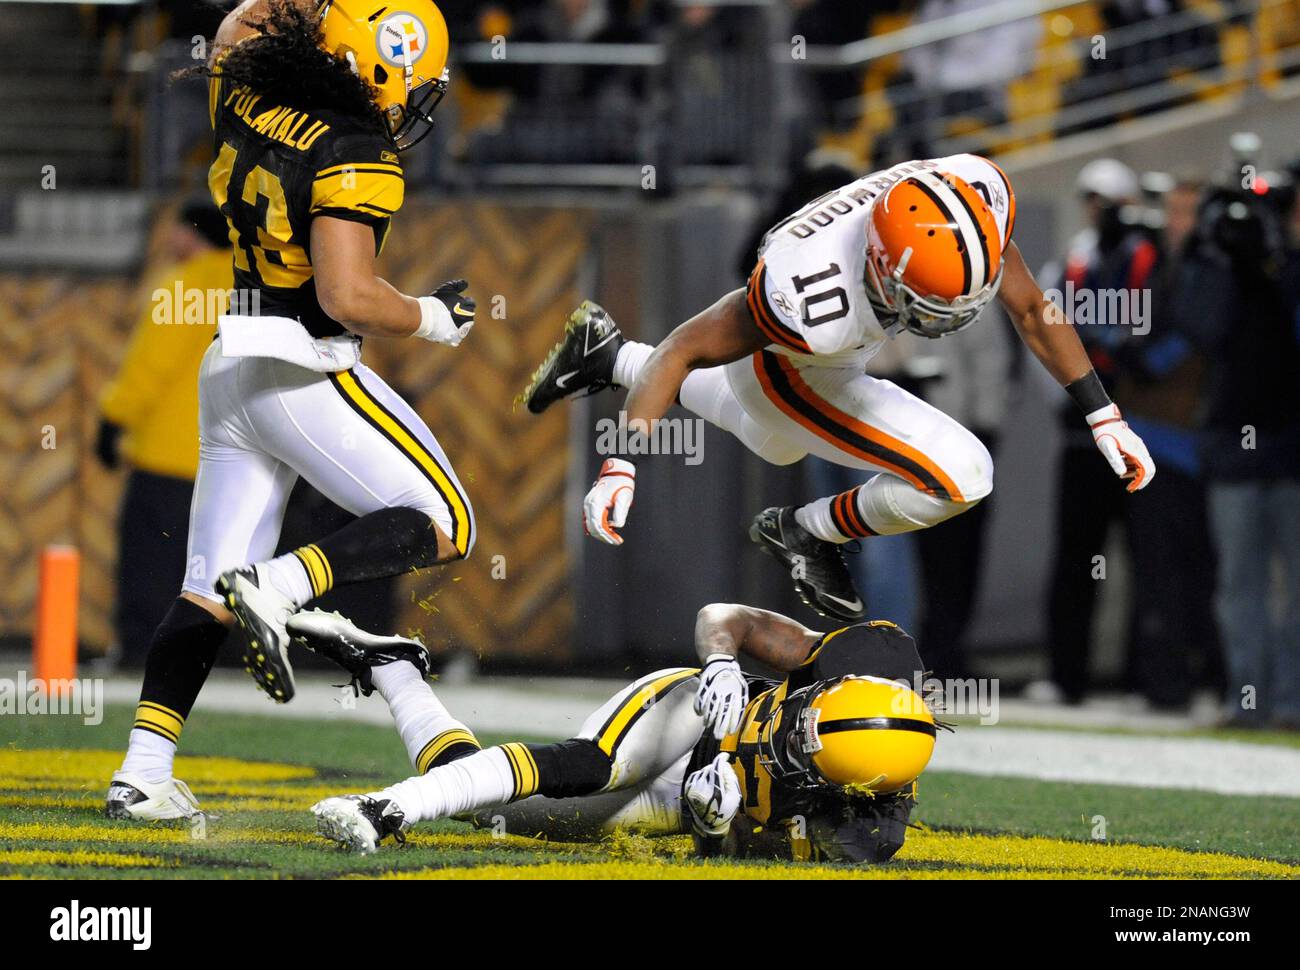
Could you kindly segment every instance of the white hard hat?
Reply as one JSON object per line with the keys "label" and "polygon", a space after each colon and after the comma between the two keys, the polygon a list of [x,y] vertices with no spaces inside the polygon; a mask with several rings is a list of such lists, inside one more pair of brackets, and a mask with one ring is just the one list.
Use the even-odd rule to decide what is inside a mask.
{"label": "white hard hat", "polygon": [[1134,200],[1139,194],[1139,185],[1137,177],[1131,168],[1116,159],[1102,158],[1091,161],[1080,170],[1076,182],[1076,186],[1079,192],[1085,194],[1095,194],[1112,201]]}

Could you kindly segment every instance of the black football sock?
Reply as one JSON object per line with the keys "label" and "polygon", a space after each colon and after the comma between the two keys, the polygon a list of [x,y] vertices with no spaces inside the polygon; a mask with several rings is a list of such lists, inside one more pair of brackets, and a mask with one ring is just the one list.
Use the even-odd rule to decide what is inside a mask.
{"label": "black football sock", "polygon": [[427,513],[408,507],[380,509],[362,516],[324,539],[293,551],[308,574],[314,596],[319,596],[337,585],[387,577],[438,563],[438,533]]}
{"label": "black football sock", "polygon": [[[516,799],[535,793],[552,798],[579,797],[596,793],[609,783],[613,760],[592,741],[585,739],[571,739],[562,742],[547,744],[508,744],[501,746],[506,751],[516,778]],[[531,779],[532,786],[525,784]]]}
{"label": "black football sock", "polygon": [[159,736],[175,744],[178,740],[184,724],[216,658],[219,649],[227,634],[227,628],[205,609],[187,600],[179,598],[174,601],[154,634],[147,658],[140,698],[133,727]]}

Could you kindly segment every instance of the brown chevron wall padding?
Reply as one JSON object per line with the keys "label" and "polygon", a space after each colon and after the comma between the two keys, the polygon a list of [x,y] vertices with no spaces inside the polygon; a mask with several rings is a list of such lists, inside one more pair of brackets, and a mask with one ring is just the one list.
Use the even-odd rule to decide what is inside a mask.
{"label": "brown chevron wall padding", "polygon": [[[587,256],[591,220],[581,212],[484,204],[412,202],[396,218],[382,260],[384,274],[404,292],[424,293],[449,277],[467,277],[481,309],[473,335],[456,351],[398,341],[367,341],[365,360],[412,401],[444,446],[474,504],[480,537],[467,562],[403,577],[401,623],[434,643],[454,643],[483,655],[546,664],[569,657],[573,611],[562,502],[568,461],[566,409],[557,409],[540,418],[512,410],[512,399],[556,337],[564,318],[580,298],[577,282]],[[86,650],[102,650],[111,642],[115,524],[122,475],[105,471],[92,458],[98,393],[119,362],[141,298],[134,279],[51,273],[0,276],[0,476],[0,638],[30,635],[37,585],[36,555],[49,542],[71,542],[83,551],[80,636]]]}

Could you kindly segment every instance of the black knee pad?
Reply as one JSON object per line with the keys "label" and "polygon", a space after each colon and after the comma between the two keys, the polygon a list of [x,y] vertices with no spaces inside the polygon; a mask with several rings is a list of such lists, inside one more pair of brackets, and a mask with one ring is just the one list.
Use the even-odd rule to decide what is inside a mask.
{"label": "black knee pad", "polygon": [[539,783],[537,793],[552,798],[578,797],[601,791],[609,781],[612,769],[612,759],[601,750],[594,741],[583,739],[571,739],[563,742],[541,745],[530,744],[526,746],[537,764]]}

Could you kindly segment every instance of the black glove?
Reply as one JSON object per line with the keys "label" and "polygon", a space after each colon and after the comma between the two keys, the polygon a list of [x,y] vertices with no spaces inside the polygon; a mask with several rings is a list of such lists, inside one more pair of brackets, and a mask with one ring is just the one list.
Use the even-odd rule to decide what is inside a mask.
{"label": "black glove", "polygon": [[446,306],[455,324],[459,327],[473,324],[477,305],[474,299],[464,294],[468,284],[465,279],[456,279],[442,284],[430,294]]}
{"label": "black glove", "polygon": [[124,432],[124,427],[105,418],[100,418],[95,449],[95,453],[99,461],[108,469],[116,469],[120,462],[120,440]]}

